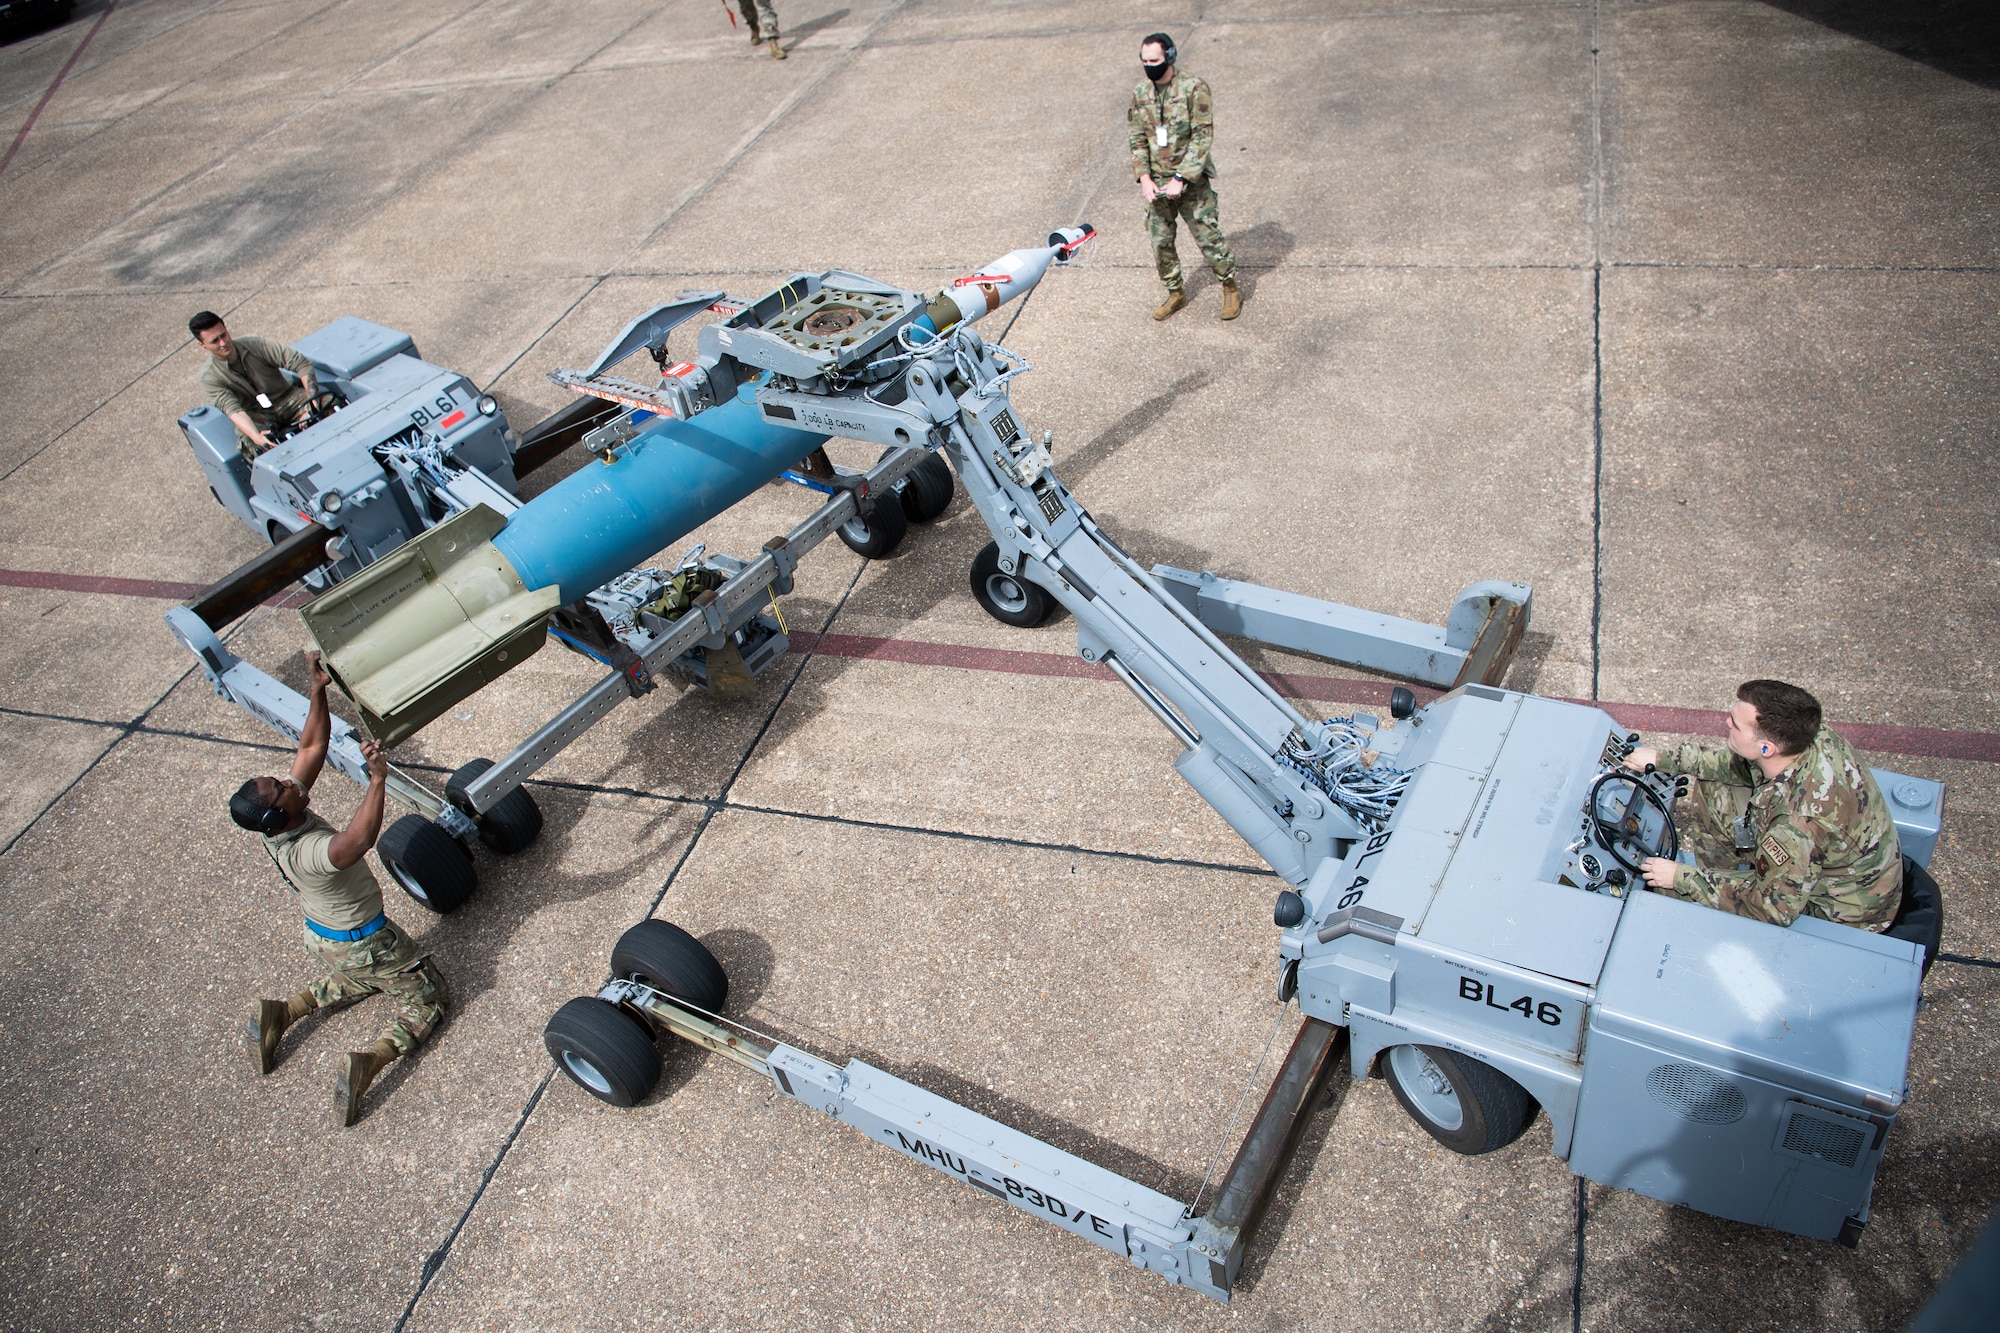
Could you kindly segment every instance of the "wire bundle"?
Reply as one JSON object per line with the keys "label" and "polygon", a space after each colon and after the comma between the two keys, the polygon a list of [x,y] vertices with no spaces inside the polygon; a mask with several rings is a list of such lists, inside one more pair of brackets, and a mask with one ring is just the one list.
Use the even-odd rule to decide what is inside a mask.
{"label": "wire bundle", "polygon": [[1379,830],[1408,786],[1412,773],[1374,759],[1374,753],[1366,744],[1370,736],[1349,717],[1335,717],[1321,723],[1319,740],[1314,744],[1295,731],[1281,749],[1278,758],[1326,794],[1328,798],[1371,831]]}

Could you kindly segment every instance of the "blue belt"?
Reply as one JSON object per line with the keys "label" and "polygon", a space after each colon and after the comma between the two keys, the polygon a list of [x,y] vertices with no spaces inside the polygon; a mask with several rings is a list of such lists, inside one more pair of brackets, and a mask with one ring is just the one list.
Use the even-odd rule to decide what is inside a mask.
{"label": "blue belt", "polygon": [[335,942],[353,942],[366,938],[387,926],[386,913],[378,913],[375,918],[352,930],[335,930],[320,924],[308,917],[304,920],[307,928],[320,937]]}

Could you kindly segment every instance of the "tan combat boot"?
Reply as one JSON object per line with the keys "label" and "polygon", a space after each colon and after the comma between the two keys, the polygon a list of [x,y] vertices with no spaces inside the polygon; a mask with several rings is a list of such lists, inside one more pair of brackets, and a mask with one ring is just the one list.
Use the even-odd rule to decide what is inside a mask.
{"label": "tan combat boot", "polygon": [[365,1052],[349,1052],[344,1070],[337,1076],[335,1094],[335,1113],[342,1127],[352,1127],[358,1119],[363,1096],[376,1077],[399,1057],[400,1052],[393,1042],[385,1037],[377,1040]]}
{"label": "tan combat boot", "polygon": [[784,60],[788,58],[787,52],[780,42],[778,34],[773,31],[767,38],[773,58],[777,60]]}
{"label": "tan combat boot", "polygon": [[1170,289],[1162,303],[1153,310],[1152,317],[1157,321],[1164,321],[1187,304],[1186,296],[1181,289]]}
{"label": "tan combat boot", "polygon": [[259,999],[257,1011],[252,1015],[245,1033],[245,1044],[253,1056],[259,1075],[270,1075],[276,1063],[276,1051],[282,1035],[289,1027],[318,1006],[310,990],[303,990],[287,1000]]}
{"label": "tan combat boot", "polygon": [[1221,293],[1220,318],[1225,321],[1237,318],[1242,308],[1242,297],[1236,282],[1232,279],[1222,284]]}

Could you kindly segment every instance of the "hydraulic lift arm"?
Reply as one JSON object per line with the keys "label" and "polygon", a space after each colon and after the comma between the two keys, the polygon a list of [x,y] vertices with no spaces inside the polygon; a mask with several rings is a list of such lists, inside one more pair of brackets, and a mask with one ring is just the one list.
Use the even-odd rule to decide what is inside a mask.
{"label": "hydraulic lift arm", "polygon": [[[975,593],[996,619],[1031,626],[1059,603],[1076,619],[1079,655],[1112,671],[1184,747],[1174,766],[1291,886],[1276,902],[1278,999],[1301,1007],[1297,1036],[1225,1176],[1183,1204],[857,1060],[841,1066],[720,1017],[722,970],[694,939],[663,920],[642,921],[621,940],[604,990],[563,1007],[544,1034],[552,1055],[581,1086],[625,1106],[657,1084],[656,1034],[668,1032],[746,1064],[782,1094],[844,1121],[874,1140],[1219,1301],[1231,1298],[1251,1236],[1336,1065],[1363,1072],[1376,1058],[1411,1116],[1453,1152],[1487,1152],[1521,1133],[1533,1104],[1548,1113],[1554,1150],[1579,1176],[1808,1236],[1858,1236],[1889,1116],[1902,1099],[1923,945],[1806,917],[1788,930],[1630,891],[1631,855],[1674,854],[1625,832],[1630,801],[1597,799],[1606,781],[1654,782],[1621,766],[1638,742],[1602,710],[1497,688],[1529,618],[1530,589],[1492,581],[1465,588],[1440,628],[1169,567],[1141,568],[1071,495],[1007,395],[1026,363],[970,327],[1073,252],[1081,228],[994,261],[930,300],[848,273],[804,274],[700,331],[701,362],[676,365],[673,413],[754,403],[761,426],[944,452],[994,540],[973,563]],[[1219,639],[1219,633],[1313,653],[1452,691],[1424,707],[1391,694],[1390,717],[1307,718]],[[1934,839],[1943,792],[1902,775],[1878,774],[1906,837]],[[1783,975],[1748,1000],[1729,978]],[[1772,1071],[1775,1081],[1735,1082],[1746,1068]],[[1662,1090],[1709,1088],[1715,1102]]]}
{"label": "hydraulic lift arm", "polygon": [[[767,382],[755,395],[769,422],[803,427],[838,416],[842,433],[893,447],[918,435],[941,443],[997,545],[999,570],[1042,589],[1076,618],[1080,657],[1110,668],[1185,747],[1175,768],[1287,881],[1304,885],[1319,864],[1378,828],[1397,792],[1397,770],[1377,763],[1351,731],[1307,719],[1219,638],[1207,620],[1237,634],[1310,651],[1334,651],[1343,661],[1439,684],[1497,680],[1508,664],[1529,612],[1531,591],[1521,585],[1482,582],[1464,591],[1445,630],[1164,567],[1148,572],[1100,528],[1054,472],[1047,438],[1036,444],[1007,394],[1008,382],[1028,368],[1020,358],[984,341],[968,322],[929,337],[906,336],[901,401],[887,406],[864,390],[841,390],[833,378]],[[757,348],[740,354],[756,368]]]}
{"label": "hydraulic lift arm", "polygon": [[[857,361],[840,364],[798,335],[760,342],[737,332],[731,352],[704,357],[702,375],[724,385],[757,381],[755,399],[767,422],[905,449],[918,440],[943,449],[995,541],[999,571],[1043,590],[1076,618],[1079,656],[1109,668],[1185,747],[1174,767],[1290,883],[1303,886],[1318,866],[1380,829],[1405,775],[1378,760],[1349,724],[1309,720],[1217,637],[1217,629],[1439,684],[1499,678],[1527,621],[1529,589],[1491,582],[1466,589],[1444,630],[1185,571],[1143,568],[1097,525],[1052,469],[1048,437],[1035,444],[1006,390],[1027,365],[969,327],[984,311],[975,306],[955,322],[939,298],[880,354],[893,380]],[[1249,1239],[1346,1045],[1346,1028],[1307,1018],[1206,1212],[1142,1186],[856,1060],[840,1067],[782,1042],[765,1043],[685,1001],[629,978],[612,980],[597,998],[767,1076],[778,1090],[913,1158],[1221,1302],[1229,1299]],[[811,329],[779,303],[763,314],[765,329],[792,336]],[[982,271],[1020,271],[1018,251]],[[839,274],[825,274],[817,291],[838,293]],[[1040,264],[1063,255],[1056,236]],[[575,1050],[558,1056],[577,1071]]]}

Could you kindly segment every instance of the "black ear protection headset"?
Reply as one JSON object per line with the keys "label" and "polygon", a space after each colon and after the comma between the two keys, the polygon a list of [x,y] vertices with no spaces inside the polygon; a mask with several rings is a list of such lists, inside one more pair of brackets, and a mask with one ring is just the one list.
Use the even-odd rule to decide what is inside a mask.
{"label": "black ear protection headset", "polygon": [[291,821],[291,815],[279,804],[266,804],[257,798],[257,779],[251,779],[229,798],[228,807],[231,818],[239,827],[268,836],[274,836],[283,831]]}
{"label": "black ear protection headset", "polygon": [[[1162,31],[1151,34],[1142,41],[1142,51],[1144,46],[1157,44],[1164,49],[1164,67],[1172,67],[1176,62],[1177,50],[1170,36]],[[1142,68],[1151,68],[1144,65],[1142,60]]]}

